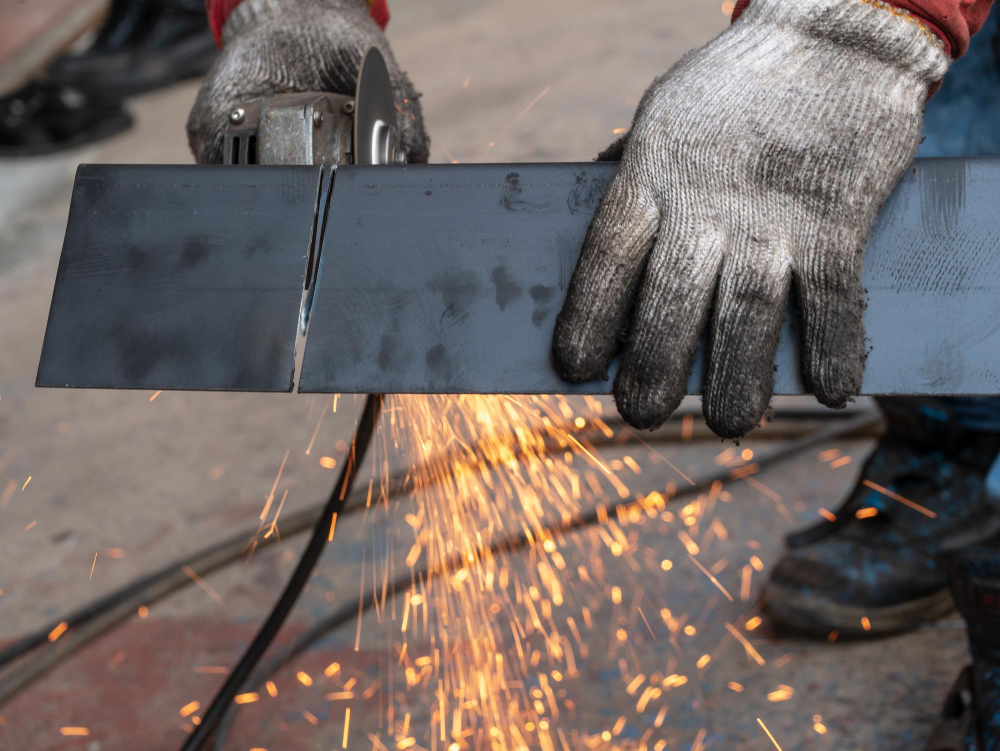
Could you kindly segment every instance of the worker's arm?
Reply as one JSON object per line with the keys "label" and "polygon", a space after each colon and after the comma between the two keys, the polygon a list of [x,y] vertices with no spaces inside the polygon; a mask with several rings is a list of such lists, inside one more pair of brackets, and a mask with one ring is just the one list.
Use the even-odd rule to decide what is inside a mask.
{"label": "worker's arm", "polygon": [[754,0],[739,3],[740,18],[713,42],[689,54],[645,91],[630,132],[619,147],[621,163],[592,223],[554,334],[553,355],[559,373],[574,382],[604,377],[611,360],[624,349],[614,391],[621,415],[636,427],[653,428],[667,420],[686,392],[689,368],[704,329],[710,332],[703,406],[708,423],[719,435],[738,438],[760,423],[772,396],[775,352],[790,290],[794,286],[801,313],[802,370],[805,385],[827,406],[841,407],[860,391],[866,355],[861,269],[867,236],[880,208],[911,162],[919,144],[923,110],[928,94],[985,19],[991,0]]}
{"label": "worker's arm", "polygon": [[416,90],[393,56],[381,27],[389,20],[384,0],[229,0],[208,0],[209,20],[224,51],[204,81],[188,121],[189,142],[196,159],[203,163],[220,163],[228,114],[244,101],[279,93],[314,91],[354,93],[362,55],[371,46],[379,47],[388,65],[398,110],[398,127],[409,162],[427,162],[429,149]]}

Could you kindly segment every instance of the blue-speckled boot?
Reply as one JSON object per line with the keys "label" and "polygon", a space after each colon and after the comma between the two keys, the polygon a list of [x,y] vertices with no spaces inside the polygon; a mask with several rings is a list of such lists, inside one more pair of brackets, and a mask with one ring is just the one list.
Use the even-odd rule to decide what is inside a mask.
{"label": "blue-speckled boot", "polygon": [[1000,533],[1000,509],[986,491],[986,475],[1000,449],[1000,434],[969,431],[950,412],[949,403],[939,399],[904,399],[879,400],[890,428],[865,466],[857,485],[834,519],[788,537],[788,552],[772,571],[763,595],[771,620],[779,626],[825,638],[833,631],[845,636],[869,637],[908,630],[948,613],[953,606],[948,587],[947,559],[957,551],[984,542]]}
{"label": "blue-speckled boot", "polygon": [[927,751],[1000,751],[1000,546],[983,546],[967,550],[956,556],[950,568],[951,589],[956,603],[966,621],[973,663],[962,671],[945,704],[941,719],[928,744]]}

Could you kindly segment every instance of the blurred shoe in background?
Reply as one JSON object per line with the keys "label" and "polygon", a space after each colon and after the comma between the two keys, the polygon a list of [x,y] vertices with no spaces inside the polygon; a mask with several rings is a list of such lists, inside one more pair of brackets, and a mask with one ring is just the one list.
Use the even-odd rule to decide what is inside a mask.
{"label": "blurred shoe in background", "polygon": [[77,147],[119,134],[131,127],[133,120],[122,104],[128,97],[162,88],[185,79],[202,76],[210,67],[219,53],[207,20],[204,0],[112,0],[109,13],[86,49],[57,58],[42,75],[19,90],[0,97],[0,157],[35,156]]}
{"label": "blurred shoe in background", "polygon": [[763,592],[768,612],[777,625],[825,638],[835,631],[844,636],[871,637],[905,631],[948,614],[953,608],[948,585],[947,559],[956,552],[1000,534],[1000,506],[989,494],[986,477],[1000,449],[1000,432],[970,430],[955,412],[956,400],[920,398],[884,398],[879,400],[889,428],[865,465],[854,491],[830,519],[788,537],[786,554],[773,569]]}
{"label": "blurred shoe in background", "polygon": [[86,91],[95,91],[107,96],[124,98],[161,88],[185,79],[200,76],[208,71],[219,51],[208,25],[204,0],[114,0],[108,17],[91,45],[84,51],[58,59],[51,66],[47,75],[52,81]]}
{"label": "blurred shoe in background", "polygon": [[11,95],[0,97],[0,157],[19,157],[43,155],[80,146],[110,137],[129,129],[133,122],[131,117],[123,108],[120,100],[47,82],[35,82]]}
{"label": "blurred shoe in background", "polygon": [[927,746],[926,751],[998,751],[1000,747],[1000,539],[989,544],[964,551],[951,562],[949,574],[952,595],[966,623],[973,663],[962,670],[946,701],[941,718]]}

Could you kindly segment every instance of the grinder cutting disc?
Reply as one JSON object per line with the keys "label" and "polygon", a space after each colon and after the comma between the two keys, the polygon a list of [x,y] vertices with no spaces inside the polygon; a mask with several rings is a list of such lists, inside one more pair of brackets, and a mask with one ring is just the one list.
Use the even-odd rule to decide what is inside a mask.
{"label": "grinder cutting disc", "polygon": [[354,164],[369,165],[401,164],[406,162],[406,156],[400,145],[396,121],[396,111],[392,86],[386,63],[380,51],[374,47],[370,47],[363,58],[358,79],[354,125]]}

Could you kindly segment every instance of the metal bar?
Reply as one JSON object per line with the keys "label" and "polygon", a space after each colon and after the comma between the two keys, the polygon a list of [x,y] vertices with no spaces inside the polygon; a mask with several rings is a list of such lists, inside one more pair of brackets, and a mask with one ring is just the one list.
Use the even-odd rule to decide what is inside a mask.
{"label": "metal bar", "polygon": [[[300,381],[301,392],[609,393],[612,381],[573,385],[559,379],[549,361],[551,333],[593,211],[616,166],[611,164],[533,164],[338,168],[321,271]],[[870,297],[866,323],[871,346],[864,385],[866,394],[1000,394],[1000,222],[996,206],[1000,190],[1000,159],[920,160],[903,180],[881,213],[867,252],[864,281]],[[790,310],[776,361],[776,394],[803,393],[798,364],[797,315]],[[702,358],[697,359],[688,392],[699,393],[702,381]]]}
{"label": "metal bar", "polygon": [[[295,331],[314,226],[326,226],[300,384],[302,392],[608,393],[611,382],[572,385],[559,380],[548,359],[552,329],[591,216],[615,168],[613,164],[561,164],[338,167],[327,214],[316,218],[321,175],[318,167],[82,166],[78,175],[39,371],[38,385],[162,389],[289,391],[292,378]],[[866,330],[872,344],[863,392],[870,394],[999,394],[1000,385],[1000,226],[996,208],[1000,187],[1000,159],[918,160],[883,209],[867,250],[865,284],[870,296]],[[798,367],[796,314],[789,314],[777,359],[776,393],[802,393]],[[700,391],[701,359],[693,368],[689,391]]]}
{"label": "metal bar", "polygon": [[292,391],[297,325],[321,179],[321,167],[81,166],[78,170],[36,384],[42,386],[156,389]]}

